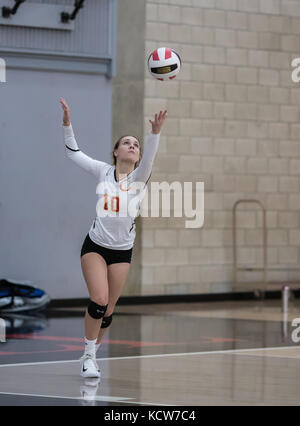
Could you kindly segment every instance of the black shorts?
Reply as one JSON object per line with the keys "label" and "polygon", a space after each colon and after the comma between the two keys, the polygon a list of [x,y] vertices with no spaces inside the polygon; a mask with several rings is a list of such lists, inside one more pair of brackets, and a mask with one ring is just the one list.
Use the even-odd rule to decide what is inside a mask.
{"label": "black shorts", "polygon": [[108,265],[116,263],[131,263],[132,251],[134,249],[124,250],[112,249],[106,248],[97,244],[92,241],[88,233],[82,245],[81,252],[81,258],[85,254],[91,252],[95,252],[102,256]]}

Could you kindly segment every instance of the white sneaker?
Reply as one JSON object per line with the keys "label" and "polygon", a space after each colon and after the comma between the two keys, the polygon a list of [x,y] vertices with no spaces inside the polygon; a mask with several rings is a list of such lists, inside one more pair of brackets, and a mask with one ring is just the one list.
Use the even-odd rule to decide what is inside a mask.
{"label": "white sneaker", "polygon": [[99,378],[100,376],[100,371],[95,359],[91,355],[87,354],[88,355],[84,355],[80,358],[81,364],[81,376],[85,378],[90,378],[94,377]]}

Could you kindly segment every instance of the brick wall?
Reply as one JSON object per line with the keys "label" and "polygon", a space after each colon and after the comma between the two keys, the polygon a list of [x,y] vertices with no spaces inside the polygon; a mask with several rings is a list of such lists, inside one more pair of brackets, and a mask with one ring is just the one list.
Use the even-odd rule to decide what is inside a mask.
{"label": "brick wall", "polygon": [[[205,223],[202,229],[188,229],[184,227],[185,218],[142,218],[142,268],[141,272],[142,294],[202,293],[230,291],[232,282],[232,209],[234,202],[241,198],[254,198],[263,202],[267,211],[270,281],[300,280],[300,271],[296,269],[300,262],[300,123],[300,85],[291,81],[291,60],[300,56],[300,2],[279,0],[146,0],[146,26],[145,57],[157,47],[168,46],[180,53],[183,63],[181,74],[171,82],[160,82],[153,79],[145,67],[145,97],[144,101],[145,133],[149,130],[149,118],[159,109],[168,109],[168,118],[163,131],[160,148],[151,181],[193,181],[205,181]],[[241,208],[238,215],[238,232],[239,264],[262,265],[262,215],[254,206]],[[248,280],[261,279],[262,275],[256,272],[240,274],[240,278]]]}

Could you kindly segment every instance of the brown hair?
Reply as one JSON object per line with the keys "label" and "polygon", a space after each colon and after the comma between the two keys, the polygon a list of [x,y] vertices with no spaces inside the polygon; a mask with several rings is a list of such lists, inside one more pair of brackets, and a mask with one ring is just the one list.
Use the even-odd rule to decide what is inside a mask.
{"label": "brown hair", "polygon": [[[112,152],[113,162],[113,163],[116,167],[117,159],[114,154],[114,151],[118,149],[119,145],[123,138],[130,136],[128,135],[124,135],[120,137],[115,144]],[[133,137],[139,142],[140,152],[140,157],[138,162],[136,163],[135,164],[135,170],[138,166],[142,155],[141,152],[141,145],[139,139],[135,136],[131,136]]]}

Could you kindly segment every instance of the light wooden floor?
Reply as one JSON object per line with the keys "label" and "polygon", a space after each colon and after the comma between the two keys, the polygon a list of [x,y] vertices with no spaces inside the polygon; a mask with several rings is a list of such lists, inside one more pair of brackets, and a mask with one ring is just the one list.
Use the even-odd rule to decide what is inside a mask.
{"label": "light wooden floor", "polygon": [[[139,305],[129,306],[116,306],[116,312],[123,313],[129,313],[152,314],[166,312],[173,315],[177,315],[192,316],[206,318],[225,318],[267,321],[282,321],[286,316],[282,311],[281,300],[265,300],[263,301],[240,301],[212,302],[168,304]],[[300,300],[296,299],[290,304],[287,316],[288,321],[292,321],[297,313],[300,317]]]}
{"label": "light wooden floor", "polygon": [[[98,361],[103,375],[99,384],[84,381],[78,374],[78,360],[73,359],[41,363],[37,362],[0,365],[0,404],[2,396],[15,398],[14,401],[26,398],[42,398],[46,400],[74,402],[80,405],[161,405],[165,406],[242,405],[300,405],[300,344],[290,342],[286,345],[279,343],[272,347],[256,347],[221,349],[207,350],[203,349],[196,352],[177,349],[174,353],[160,353],[158,348],[156,353],[145,355],[141,352],[134,356],[117,356],[109,357],[99,356]],[[121,318],[134,318],[136,314],[141,316],[141,339],[150,339],[149,328],[156,317],[165,318],[172,324],[180,324],[184,321],[188,321],[190,330],[193,318],[197,319],[195,326],[203,319],[207,325],[207,336],[214,333],[209,329],[211,320],[225,320],[232,319],[235,328],[241,319],[250,336],[255,324],[269,324],[272,328],[262,327],[262,333],[279,333],[283,319],[289,323],[295,318],[300,317],[300,304],[297,299],[291,306],[288,316],[283,317],[280,301],[222,302],[210,303],[120,306],[116,309]],[[268,342],[270,336],[262,336],[261,342]],[[273,336],[274,340],[280,342],[280,336]],[[192,330],[194,339],[198,330]],[[167,331],[164,324],[162,333]]]}
{"label": "light wooden floor", "polygon": [[[132,405],[184,405],[188,406],[215,405],[300,405],[300,373],[299,369],[300,347],[291,349],[238,350],[218,353],[183,354],[128,358],[100,359],[102,378],[96,393],[91,400],[124,403]],[[41,364],[0,367],[1,380],[0,385],[0,393],[22,396],[40,396],[49,398],[82,399],[81,391],[84,386],[89,387],[78,375],[78,362],[72,361]]]}

